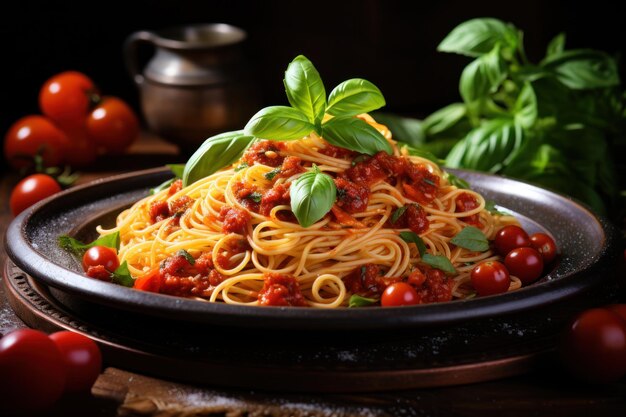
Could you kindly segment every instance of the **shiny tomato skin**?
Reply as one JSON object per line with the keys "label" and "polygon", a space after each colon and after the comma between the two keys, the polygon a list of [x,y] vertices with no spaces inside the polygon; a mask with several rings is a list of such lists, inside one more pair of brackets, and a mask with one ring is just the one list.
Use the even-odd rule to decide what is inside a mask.
{"label": "shiny tomato skin", "polygon": [[121,154],[136,140],[139,135],[139,122],[134,112],[125,102],[118,98],[114,97],[104,97],[95,109],[90,113],[86,123],[87,134],[97,145],[108,153],[113,154]]}
{"label": "shiny tomato skin", "polygon": [[114,272],[120,265],[117,255],[114,249],[102,246],[95,246],[88,249],[84,254],[82,260],[83,270],[88,271],[89,267],[101,265],[109,272]]}
{"label": "shiny tomato skin", "polygon": [[0,415],[35,414],[49,409],[61,396],[64,390],[66,378],[66,372],[60,351],[45,333],[30,329],[20,329],[5,335],[0,341]]}
{"label": "shiny tomato skin", "polygon": [[17,121],[10,127],[5,136],[4,147],[5,156],[10,165],[16,169],[22,169],[33,165],[32,157],[36,155],[40,154],[43,160],[43,165],[48,167],[61,165],[64,161],[64,154],[67,148],[67,138],[64,132],[60,129],[50,120],[42,116],[36,115],[30,115],[22,118]]}
{"label": "shiny tomato skin", "polygon": [[548,235],[544,233],[536,233],[532,235],[531,234],[530,239],[531,247],[535,248],[543,257],[544,264],[550,264],[556,257],[557,253],[557,249],[556,244],[552,238]]}
{"label": "shiny tomato skin", "polygon": [[67,376],[65,388],[66,392],[85,392],[90,390],[93,384],[101,372],[102,364],[102,356],[98,346],[94,341],[87,337],[77,333],[69,331],[61,331],[51,334],[49,337],[56,345],[60,352],[66,368]]}
{"label": "shiny tomato skin", "polygon": [[409,284],[402,282],[397,282],[388,286],[384,291],[381,298],[381,307],[389,307],[409,305],[414,305],[419,303],[419,297],[415,289]]}
{"label": "shiny tomato skin", "polygon": [[48,197],[61,191],[61,187],[56,180],[49,176],[44,174],[33,174],[21,180],[14,188],[11,193],[9,202],[13,215],[16,216],[23,211],[32,205]]}
{"label": "shiny tomato skin", "polygon": [[513,225],[508,225],[498,231],[494,240],[494,244],[497,251],[500,255],[505,256],[514,249],[521,247],[526,247],[530,246],[530,239],[528,235],[521,227]]}
{"label": "shiny tomato skin", "polygon": [[84,74],[76,71],[67,71],[55,75],[46,81],[40,90],[39,99],[40,108],[44,114],[61,126],[73,126],[83,123],[88,113],[92,100],[92,96],[96,93],[96,88],[92,80]]}
{"label": "shiny tomato skin", "polygon": [[569,371],[576,376],[587,381],[597,383],[608,383],[616,381],[626,374],[626,322],[617,314],[606,308],[593,308],[579,314],[566,329],[560,341],[559,348],[561,360]]}
{"label": "shiny tomato skin", "polygon": [[521,247],[513,250],[507,255],[504,262],[510,274],[519,278],[524,285],[532,283],[542,275],[544,265],[542,255],[536,250],[529,247]]}
{"label": "shiny tomato skin", "polygon": [[497,261],[486,261],[477,265],[471,272],[471,281],[474,288],[479,296],[493,295],[503,293],[508,291],[510,284],[510,277],[509,272],[503,264]]}
{"label": "shiny tomato skin", "polygon": [[64,128],[64,132],[66,133],[68,140],[68,148],[65,153],[65,159],[68,164],[73,167],[82,168],[88,167],[96,161],[98,154],[97,145],[87,135],[85,124]]}

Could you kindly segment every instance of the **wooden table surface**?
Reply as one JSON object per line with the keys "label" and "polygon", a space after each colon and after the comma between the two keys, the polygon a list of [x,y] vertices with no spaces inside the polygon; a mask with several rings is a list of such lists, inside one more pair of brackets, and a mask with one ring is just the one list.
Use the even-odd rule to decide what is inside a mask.
{"label": "wooden table surface", "polygon": [[[297,404],[301,404],[300,415],[316,415],[311,405],[328,403],[344,405],[352,409],[360,410],[366,415],[365,410],[372,407],[385,411],[385,415],[421,416],[587,416],[591,413],[597,416],[626,416],[626,378],[615,384],[593,386],[574,380],[562,371],[557,364],[547,364],[545,369],[535,370],[527,375],[501,380],[462,386],[431,389],[410,390],[395,392],[341,395],[297,395]],[[130,154],[116,159],[101,158],[94,166],[82,173],[79,184],[114,174],[163,165],[169,163],[181,162],[175,147],[157,138],[144,134],[139,142],[132,146]],[[48,415],[81,416],[115,416],[118,404],[86,395],[63,398]],[[0,262],[4,262],[6,255],[4,248],[4,232],[12,217],[8,203],[10,192],[18,179],[16,174],[9,173],[3,176],[0,187]],[[5,333],[11,329],[25,326],[8,306],[0,285],[0,333]],[[294,396],[278,392],[261,394],[279,402],[284,400],[293,403]],[[221,395],[228,397],[229,390],[221,390]]]}

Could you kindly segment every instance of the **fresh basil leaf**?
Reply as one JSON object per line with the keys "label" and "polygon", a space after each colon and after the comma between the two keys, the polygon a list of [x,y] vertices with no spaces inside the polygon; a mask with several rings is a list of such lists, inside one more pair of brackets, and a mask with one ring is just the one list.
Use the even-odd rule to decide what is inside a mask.
{"label": "fresh basil leaf", "polygon": [[133,287],[135,280],[131,275],[126,261],[124,261],[111,275],[112,282],[121,285],[128,287]]}
{"label": "fresh basil leaf", "polygon": [[284,106],[271,106],[263,109],[256,113],[250,120],[244,128],[244,132],[248,135],[271,140],[293,140],[300,139],[315,130],[315,125],[310,122],[307,115],[296,109]]}
{"label": "fresh basil leaf", "polygon": [[546,58],[550,58],[562,53],[564,50],[565,45],[566,37],[565,33],[561,32],[552,39],[548,45],[546,53]]}
{"label": "fresh basil leaf", "polygon": [[531,84],[528,82],[524,84],[516,101],[514,109],[515,117],[515,122],[525,128],[530,128],[534,125],[537,118],[538,112],[537,99],[533,88]]}
{"label": "fresh basil leaf", "polygon": [[619,85],[620,82],[616,60],[605,52],[593,50],[582,49],[578,50],[570,50],[549,57],[542,62],[542,66],[546,69],[551,71],[562,84],[572,89],[589,89],[609,87]]}
{"label": "fresh basil leaf", "polygon": [[391,132],[394,140],[409,144],[413,146],[421,146],[425,141],[425,135],[422,126],[422,121],[415,119],[406,117],[402,117],[391,113],[376,112],[371,115],[377,122],[386,126]]}
{"label": "fresh basil leaf", "polygon": [[281,171],[281,167],[277,167],[272,170],[264,174],[264,177],[268,180],[273,180],[275,176],[279,174]]}
{"label": "fresh basil leaf", "polygon": [[407,206],[403,206],[396,209],[390,218],[391,223],[394,224],[398,221],[401,216],[405,213],[408,207]]}
{"label": "fresh basil leaf", "polygon": [[469,183],[465,180],[451,173],[446,171],[444,175],[447,181],[452,185],[462,189],[471,189],[471,187]]}
{"label": "fresh basil leaf", "polygon": [[326,92],[320,76],[313,64],[306,57],[299,55],[289,64],[285,73],[284,84],[288,100],[292,107],[298,110],[307,116],[308,121],[314,125],[320,125],[325,112],[326,104]]}
{"label": "fresh basil leaf", "polygon": [[486,237],[482,231],[475,227],[471,226],[468,226],[464,228],[451,239],[450,242],[457,246],[467,249],[472,251],[483,252],[489,249],[489,243]]}
{"label": "fresh basil leaf", "polygon": [[498,44],[505,46],[511,50],[515,50],[518,46],[519,40],[518,32],[514,26],[492,18],[475,18],[462,23],[452,30],[437,47],[438,51],[443,52],[456,53],[472,57],[476,57],[489,52]]}
{"label": "fresh basil leaf", "polygon": [[369,155],[373,155],[380,151],[384,151],[391,155],[393,152],[391,145],[379,131],[364,121],[355,117],[349,116],[342,116],[334,118],[323,124],[323,138],[333,145]]}
{"label": "fresh basil leaf", "polygon": [[189,159],[184,168],[182,178],[184,187],[188,186],[196,181],[214,173],[220,169],[233,163],[239,159],[247,148],[255,139],[253,136],[246,135],[241,131],[236,131],[225,133],[208,138],[196,151]]}
{"label": "fresh basil leaf", "polygon": [[166,165],[172,172],[175,176],[177,178],[182,178],[184,171],[185,168],[185,164],[166,164]]}
{"label": "fresh basil leaf", "polygon": [[368,113],[383,107],[386,103],[381,91],[372,83],[363,79],[351,79],[343,82],[333,89],[330,94],[326,111],[333,116],[355,116],[362,113]]}
{"label": "fresh basil leaf", "polygon": [[485,201],[485,209],[494,215],[502,215],[507,214],[503,212],[498,210],[498,209],[495,202],[490,200],[486,200],[488,201]]}
{"label": "fresh basil leaf", "polygon": [[380,301],[376,299],[363,297],[357,294],[353,294],[350,298],[348,307],[350,308],[359,307],[364,307],[372,305]]}
{"label": "fresh basil leaf", "polygon": [[450,260],[446,257],[442,255],[433,255],[428,253],[423,255],[421,261],[426,264],[432,267],[440,270],[446,273],[454,276],[457,272]]}
{"label": "fresh basil leaf", "polygon": [[510,119],[499,118],[487,121],[473,131],[453,148],[446,159],[446,165],[455,168],[461,167],[490,172],[497,172],[503,169],[515,156],[517,151],[522,147],[525,138],[523,129]]}
{"label": "fresh basil leaf", "polygon": [[405,242],[410,243],[414,243],[419,251],[420,257],[424,257],[425,253],[426,255],[427,248],[424,242],[420,236],[413,232],[400,232],[400,236]]}
{"label": "fresh basil leaf", "polygon": [[85,244],[73,238],[65,235],[60,236],[58,241],[60,247],[76,255],[82,255],[88,249],[95,246],[102,246],[112,248],[119,251],[120,243],[120,236],[119,231],[102,236],[88,244]]}
{"label": "fresh basil leaf", "polygon": [[443,160],[437,157],[431,152],[427,150],[423,149],[416,148],[409,145],[400,144],[402,148],[406,148],[407,153],[412,156],[417,156],[431,161],[436,164],[440,164],[444,162]]}
{"label": "fresh basil leaf", "polygon": [[[422,124],[425,133],[430,137],[440,136],[457,128],[459,124],[465,121],[465,124],[469,126],[467,119],[467,108],[464,103],[453,103],[438,110],[425,118]],[[458,137],[463,135],[452,135]]]}
{"label": "fresh basil leaf", "polygon": [[253,192],[248,195],[248,196],[244,197],[252,200],[257,203],[260,203],[262,200],[262,194],[258,192]]}
{"label": "fresh basil leaf", "polygon": [[249,164],[247,162],[243,162],[235,168],[234,171],[237,172],[249,167]]}
{"label": "fresh basil leaf", "polygon": [[162,191],[169,188],[174,182],[178,178],[173,178],[168,180],[167,180],[162,183],[156,187],[150,189],[150,194],[152,195]]}
{"label": "fresh basil leaf", "polygon": [[459,86],[460,93],[465,103],[469,104],[484,98],[490,93],[494,93],[506,78],[507,74],[507,69],[500,55],[500,48],[497,44],[492,51],[476,59],[466,67],[462,73]]}
{"label": "fresh basil leaf", "polygon": [[313,170],[306,172],[299,177],[292,183],[290,192],[291,198],[291,208],[300,225],[304,227],[309,227],[326,215],[330,210],[336,199],[336,187],[332,177],[322,172],[314,165]]}

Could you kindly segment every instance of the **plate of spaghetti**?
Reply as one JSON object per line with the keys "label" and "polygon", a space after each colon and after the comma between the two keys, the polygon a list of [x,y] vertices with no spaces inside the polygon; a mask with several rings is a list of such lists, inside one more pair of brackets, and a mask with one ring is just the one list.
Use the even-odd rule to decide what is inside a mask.
{"label": "plate of spaghetti", "polygon": [[[97,303],[138,312],[211,323],[281,327],[303,324],[329,329],[419,325],[450,322],[524,310],[574,295],[602,281],[603,261],[609,258],[613,232],[608,224],[572,200],[525,183],[485,174],[445,169],[434,156],[393,140],[391,131],[367,114],[385,104],[381,92],[367,80],[353,79],[340,84],[327,96],[316,69],[301,55],[286,68],[285,85],[290,106],[274,106],[260,110],[242,130],[210,137],[185,165],[124,175],[69,190],[36,206],[12,222],[7,239],[8,254],[21,269],[54,287]],[[115,259],[110,265],[100,260],[113,253]]]}

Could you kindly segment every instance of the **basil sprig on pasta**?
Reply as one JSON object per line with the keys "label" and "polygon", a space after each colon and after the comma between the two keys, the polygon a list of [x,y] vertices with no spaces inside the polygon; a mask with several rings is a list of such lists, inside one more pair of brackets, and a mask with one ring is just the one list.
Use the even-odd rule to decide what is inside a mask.
{"label": "basil sprig on pasta", "polygon": [[332,177],[320,171],[318,167],[314,165],[312,170],[305,173],[299,177],[292,183],[290,192],[291,200],[291,208],[300,225],[304,227],[308,227],[314,224],[328,213],[336,200],[336,187]]}
{"label": "basil sprig on pasta", "polygon": [[[291,106],[273,106],[262,109],[252,117],[243,130],[248,135],[273,140],[295,140],[307,135],[314,131],[333,145],[369,155],[382,151],[392,154],[392,147],[382,134],[362,120],[354,116],[378,109],[385,105],[385,100],[379,89],[369,81],[362,79],[353,79],[345,81],[332,90],[327,101],[325,88],[318,72],[310,61],[301,54],[290,63],[285,73],[284,83],[288,100]],[[323,117],[327,113],[335,117],[323,122]]]}

